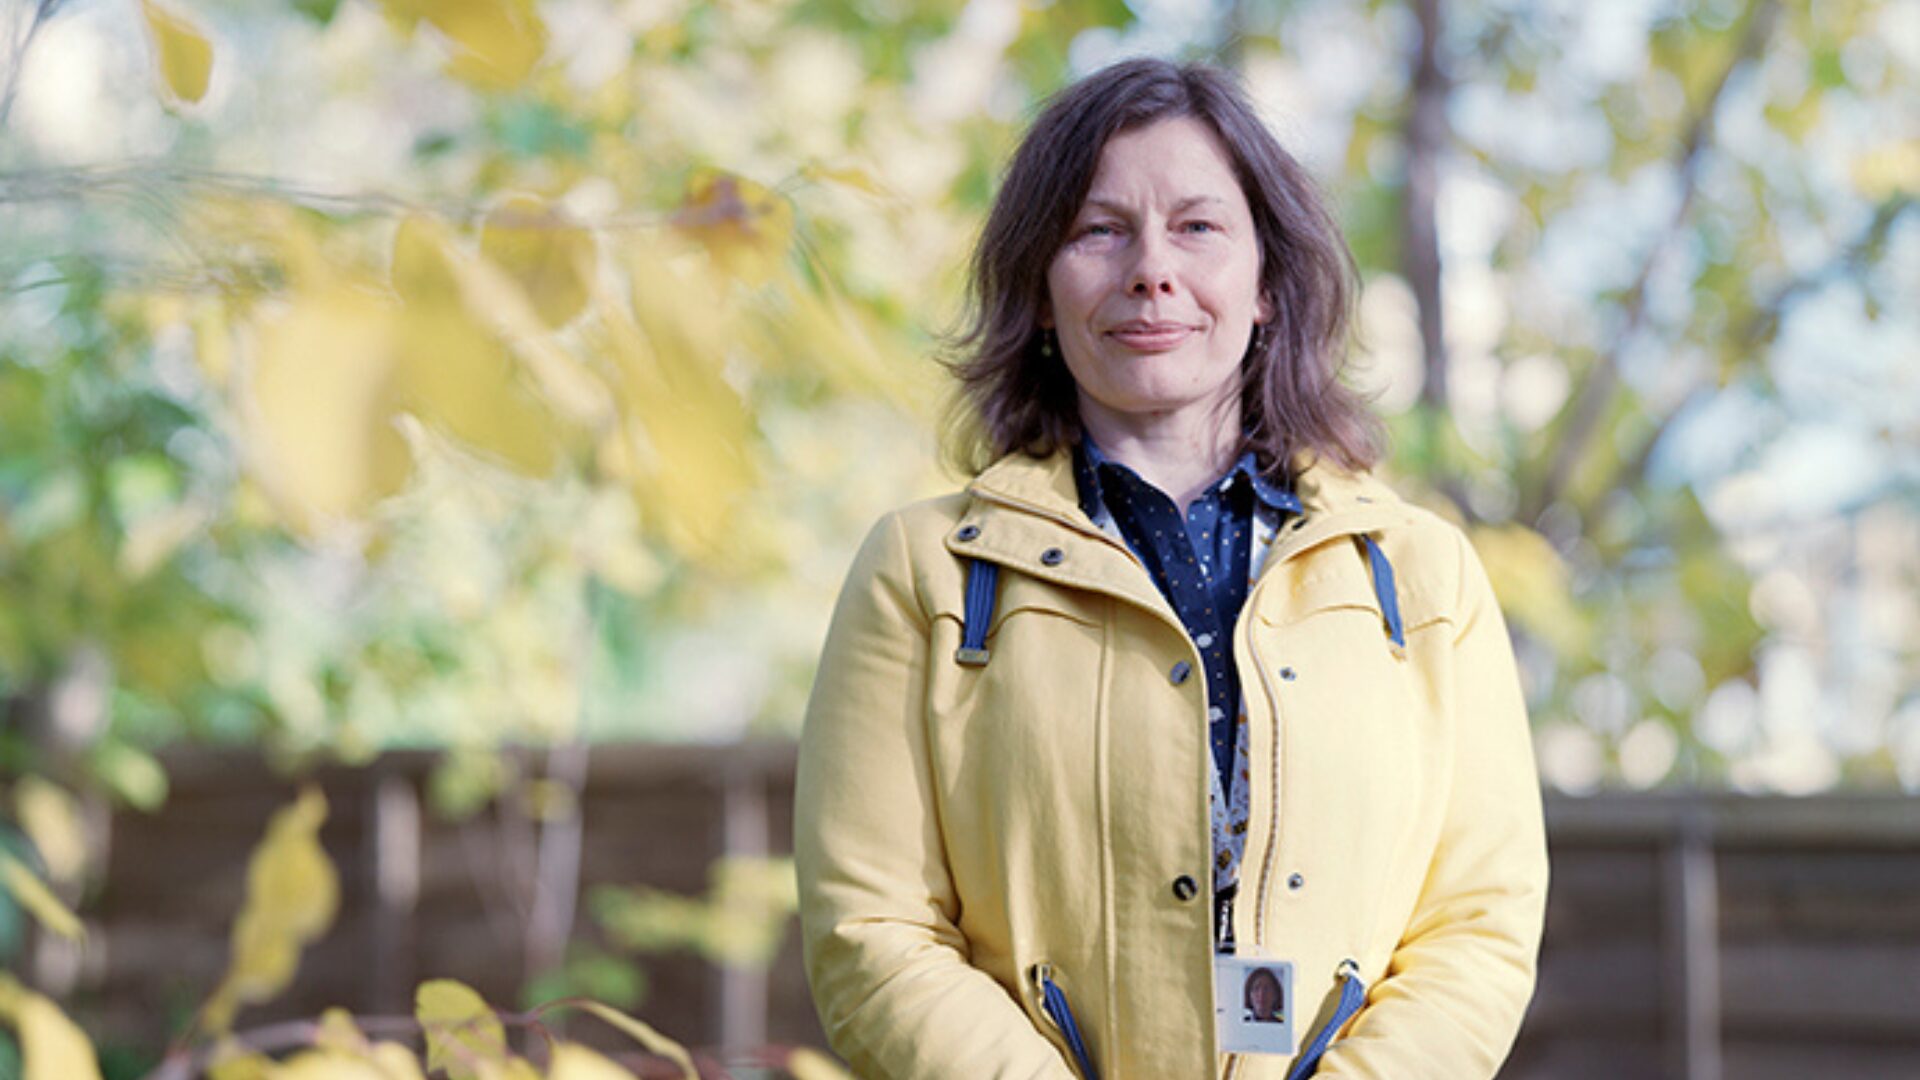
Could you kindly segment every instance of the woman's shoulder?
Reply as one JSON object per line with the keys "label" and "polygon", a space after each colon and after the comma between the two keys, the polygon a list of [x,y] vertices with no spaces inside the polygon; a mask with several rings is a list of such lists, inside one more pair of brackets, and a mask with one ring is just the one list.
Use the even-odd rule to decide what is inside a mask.
{"label": "woman's shoulder", "polygon": [[924,599],[931,587],[947,585],[962,572],[949,546],[969,505],[971,497],[963,490],[913,501],[882,514],[869,529],[856,554],[848,578],[849,587],[860,581],[884,581]]}
{"label": "woman's shoulder", "polygon": [[[1425,504],[1415,486],[1398,483],[1370,471],[1346,471],[1320,465],[1303,475],[1303,495],[1331,511],[1369,511],[1369,535],[1374,539],[1394,572],[1402,605],[1411,617],[1451,617],[1485,577],[1464,523]],[[1436,496],[1435,505],[1445,507],[1445,502]]]}
{"label": "woman's shoulder", "polygon": [[943,547],[948,534],[956,530],[972,498],[964,489],[913,501],[882,514],[870,530],[869,542],[882,533],[892,533],[897,541],[915,550],[929,546]]}

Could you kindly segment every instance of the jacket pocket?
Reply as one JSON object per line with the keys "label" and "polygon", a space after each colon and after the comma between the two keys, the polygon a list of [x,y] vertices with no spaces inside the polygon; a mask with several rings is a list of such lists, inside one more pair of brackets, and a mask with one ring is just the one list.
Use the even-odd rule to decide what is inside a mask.
{"label": "jacket pocket", "polygon": [[1033,965],[1029,973],[1040,999],[1042,1010],[1067,1043],[1085,1080],[1099,1080],[1099,1075],[1071,1009],[1067,996],[1054,980],[1052,965],[1043,962]]}

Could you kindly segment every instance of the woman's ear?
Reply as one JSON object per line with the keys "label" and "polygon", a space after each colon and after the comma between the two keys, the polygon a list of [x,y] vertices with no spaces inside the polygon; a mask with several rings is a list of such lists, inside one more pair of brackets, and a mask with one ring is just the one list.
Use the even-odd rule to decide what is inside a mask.
{"label": "woman's ear", "polygon": [[1262,288],[1257,299],[1254,322],[1263,325],[1271,322],[1276,312],[1276,307],[1272,300],[1272,295],[1270,289]]}

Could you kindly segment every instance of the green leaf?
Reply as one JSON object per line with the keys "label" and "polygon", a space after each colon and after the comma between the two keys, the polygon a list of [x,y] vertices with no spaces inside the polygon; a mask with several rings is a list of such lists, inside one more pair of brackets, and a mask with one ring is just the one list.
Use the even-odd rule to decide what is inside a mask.
{"label": "green leaf", "polygon": [[339,7],[341,0],[292,0],[292,8],[322,26],[329,25]]}
{"label": "green leaf", "polygon": [[426,1037],[429,1071],[445,1070],[450,1080],[482,1080],[490,1070],[505,1069],[509,1057],[504,1028],[491,1006],[473,989],[453,979],[426,980],[417,988],[415,1015]]}
{"label": "green leaf", "polygon": [[168,799],[169,783],[164,767],[150,754],[122,740],[108,739],[100,743],[91,751],[88,761],[89,771],[107,790],[124,803],[142,812],[153,813]]}

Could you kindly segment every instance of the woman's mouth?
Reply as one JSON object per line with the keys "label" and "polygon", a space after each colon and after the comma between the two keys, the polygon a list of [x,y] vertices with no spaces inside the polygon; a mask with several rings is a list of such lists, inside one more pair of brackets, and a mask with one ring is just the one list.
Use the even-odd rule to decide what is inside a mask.
{"label": "woman's mouth", "polygon": [[1107,336],[1129,350],[1144,352],[1161,352],[1177,347],[1195,332],[1195,328],[1184,323],[1135,321],[1121,324],[1107,331]]}

